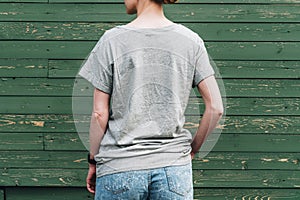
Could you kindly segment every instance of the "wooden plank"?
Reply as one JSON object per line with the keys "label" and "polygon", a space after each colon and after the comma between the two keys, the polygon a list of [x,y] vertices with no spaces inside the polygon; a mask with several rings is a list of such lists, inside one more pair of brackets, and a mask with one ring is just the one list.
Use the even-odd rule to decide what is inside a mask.
{"label": "wooden plank", "polygon": [[62,169],[7,169],[3,169],[1,172],[0,181],[2,186],[32,186],[55,187],[71,187],[69,186],[78,187],[85,187],[85,181],[87,169],[68,169],[70,170]]}
{"label": "wooden plank", "polygon": [[41,187],[10,187],[6,189],[6,194],[7,196],[6,200],[47,200],[51,199],[60,200],[71,200],[69,199],[76,200],[90,200],[94,199],[93,195],[90,194],[85,187],[49,187],[45,188]]}
{"label": "wooden plank", "polygon": [[[229,134],[233,133],[240,134],[246,134],[250,133],[255,134],[300,134],[300,128],[299,117],[271,116],[226,116],[224,125],[218,128],[222,128],[222,134]],[[197,116],[186,116],[185,128],[189,129],[193,133],[195,133],[198,127],[201,118]]]}
{"label": "wooden plank", "polygon": [[[49,71],[48,68],[48,63],[47,59],[0,59],[0,71],[1,77],[43,77],[58,78],[72,78],[76,76],[84,60],[49,60]],[[275,78],[281,79],[282,78],[299,78],[300,70],[300,61],[228,61],[214,61],[223,79],[224,78],[236,78],[237,73],[239,78],[270,78],[274,79]]]}
{"label": "wooden plank", "polygon": [[212,59],[218,60],[222,59],[231,60],[275,60],[279,61],[290,60],[299,60],[299,54],[298,52],[299,48],[299,44],[296,42],[206,42],[208,52]]}
{"label": "wooden plank", "polygon": [[6,51],[1,53],[0,58],[31,58],[46,59],[50,58],[57,59],[83,59],[89,54],[96,42],[84,42],[62,41],[1,41],[0,48],[6,49]]}
{"label": "wooden plank", "polygon": [[196,170],[193,171],[194,179],[194,187],[220,187],[220,183],[222,186],[222,188],[232,187],[243,188],[249,187],[262,188],[268,188],[272,187],[273,189],[278,188],[299,188],[300,175],[299,171],[271,170]]}
{"label": "wooden plank", "polygon": [[50,96],[54,95],[63,96],[70,96],[72,95],[72,91],[74,80],[72,79],[57,79],[33,78],[2,78],[0,84],[0,95],[15,95],[22,96],[26,95],[33,96],[37,95],[40,96]]}
{"label": "wooden plank", "polygon": [[[279,61],[298,60],[300,59],[298,51],[300,42],[206,42],[207,49],[212,59],[217,60],[275,60]],[[7,50],[1,53],[0,58],[19,58],[62,59],[85,59],[97,42],[83,41],[2,41],[0,44],[0,48]]]}
{"label": "wooden plank", "polygon": [[212,169],[216,169],[223,170],[221,169],[250,170],[258,169],[263,170],[269,169],[288,170],[300,170],[299,161],[299,153],[281,153],[265,152],[267,153],[253,152],[210,152],[208,155],[200,159],[197,153],[193,161],[193,170]]}
{"label": "wooden plank", "polygon": [[[299,186],[300,173],[298,171],[282,170],[196,170],[193,172],[194,180],[194,187],[200,188],[201,187],[220,187],[220,181],[223,188],[234,187],[243,188],[247,187],[266,188],[298,188]],[[81,187],[85,187],[85,177],[88,169],[72,169],[67,170],[63,169],[62,170],[56,169],[35,169],[34,171],[31,169],[2,169],[0,180],[3,186],[31,186],[62,187],[66,186]]]}
{"label": "wooden plank", "polygon": [[[185,3],[195,3],[199,4],[214,3],[218,3],[216,4],[223,3],[221,4],[225,3],[234,4],[232,3],[246,4],[254,4],[252,3],[259,4],[274,4],[283,3],[285,4],[290,3],[294,4],[296,3],[300,3],[300,1],[298,0],[208,0],[199,2],[199,0],[181,0],[177,2],[178,4]],[[119,3],[123,3],[123,1],[121,0],[49,0],[50,3],[114,3],[112,2]]]}
{"label": "wooden plank", "polygon": [[[274,4],[285,3],[283,4],[290,3],[294,4],[296,3],[300,3],[300,1],[298,0],[204,0],[200,2],[203,3],[232,3],[251,4],[255,3],[256,4]],[[201,3],[197,0],[180,0],[178,3],[180,2],[183,3]],[[74,1],[72,0],[65,0],[68,1]],[[99,0],[100,1],[107,1],[105,0]],[[81,1],[79,0],[74,0],[77,1]],[[94,0],[90,0],[93,1],[95,1]],[[54,0],[57,1],[59,0]],[[53,0],[49,0],[51,1]],[[84,0],[80,0],[82,1]],[[97,2],[98,0],[96,0]],[[122,0],[118,0],[120,1]]]}
{"label": "wooden plank", "polygon": [[295,200],[300,198],[300,192],[298,188],[296,189],[288,189],[272,188],[262,189],[246,188],[248,189],[242,188],[228,188],[224,189],[214,188],[195,188],[194,191],[194,200],[209,200],[230,199],[243,199],[247,200],[258,199],[279,199],[277,200],[295,199]]}
{"label": "wooden plank", "polygon": [[290,41],[299,41],[299,26],[297,24],[271,23],[254,23],[256,24],[248,23],[189,23],[183,23],[188,27],[196,32],[206,41],[281,41],[285,42]]}
{"label": "wooden plank", "polygon": [[48,0],[0,0],[0,3],[48,3]]}
{"label": "wooden plank", "polygon": [[[93,98],[91,97],[42,97],[22,97],[0,96],[0,113],[5,114],[16,114],[14,113],[23,114],[73,114],[72,103],[76,106],[75,113],[78,114],[88,114],[92,113],[93,103]],[[300,98],[251,98],[226,98],[226,114],[231,116],[236,115],[255,115],[267,116],[272,115],[278,115],[283,116],[296,115],[300,116],[299,103],[300,105]],[[205,108],[203,101],[199,98],[190,98],[185,115],[199,115],[203,113]]]}
{"label": "wooden plank", "polygon": [[[233,78],[237,77],[237,73],[239,78],[255,78],[253,77],[267,79],[295,78],[299,78],[300,72],[300,61],[215,61],[218,70],[222,77],[223,78]],[[49,73],[51,71],[49,68]]]}
{"label": "wooden plank", "polygon": [[1,159],[0,165],[1,169],[6,168],[13,168],[32,169],[37,168],[41,169],[43,168],[50,169],[48,168],[55,169],[87,169],[87,151],[72,152],[68,151],[40,151],[34,150],[36,151],[0,151],[0,161]]}
{"label": "wooden plank", "polygon": [[[27,97],[19,98],[21,97],[0,96],[0,113],[5,114],[17,114],[15,113],[22,114],[72,114],[72,97]],[[92,109],[93,101],[92,97],[77,97],[75,101],[80,108],[76,109],[78,113],[75,114],[92,114]]]}
{"label": "wooden plank", "polygon": [[[17,113],[22,114],[72,114],[72,97],[55,97],[51,98],[47,97],[27,97],[23,98],[17,97],[8,97],[0,96],[0,109],[1,113],[8,113],[13,114]],[[89,105],[92,105],[92,99],[88,97],[86,98],[80,98],[84,100],[88,100],[83,107],[81,112],[87,111],[86,114],[90,114],[92,111],[92,107]]]}
{"label": "wooden plank", "polygon": [[[74,124],[73,116],[71,115],[18,115],[14,114],[12,115],[0,115],[0,132],[12,132],[10,133],[21,132],[33,133],[40,132],[54,132],[67,133],[76,131]],[[82,118],[79,123],[84,124],[88,124],[89,120],[89,117],[82,116]]]}
{"label": "wooden plank", "polygon": [[99,39],[103,35],[104,31],[114,27],[121,23],[92,23],[76,22],[78,23],[70,22],[13,22],[15,23],[9,22],[0,22],[0,26],[4,27],[3,32],[0,36],[0,39],[7,40],[87,40],[94,41]]}
{"label": "wooden plank", "polygon": [[[300,61],[228,61],[214,61],[215,67],[219,72],[219,74],[216,74],[218,78],[237,78],[237,73],[239,78],[259,78],[268,79],[295,78],[299,78],[300,70]],[[49,71],[48,73],[50,78],[72,78],[76,76],[84,60],[49,60]]]}
{"label": "wooden plank", "polygon": [[[71,22],[13,22],[15,23],[7,22],[0,22],[0,26],[3,27],[2,33],[0,36],[0,40],[76,40],[97,41],[102,35],[104,31],[112,28],[117,25],[123,24],[125,23],[105,23]],[[300,28],[300,24],[270,23],[254,23],[256,24],[248,23],[181,23],[190,28],[200,35],[205,41],[280,41],[284,42],[291,41],[299,41]]]}
{"label": "wooden plank", "polygon": [[[29,4],[31,3],[21,4],[22,3],[17,4],[3,3],[0,8],[0,21],[58,21],[75,21],[79,22],[86,21],[92,22],[93,21],[112,22],[121,21],[129,21],[134,18],[132,16],[126,15],[125,7],[121,4],[105,4],[105,6],[102,4],[95,4],[92,6],[89,4]],[[67,15],[64,13],[70,13]]]}
{"label": "wooden plank", "polygon": [[300,94],[299,80],[298,79],[294,80],[278,80],[256,79],[232,79],[228,80],[224,79],[224,84],[227,98],[228,97],[254,97],[252,96],[259,97],[296,97],[297,93]]}
{"label": "wooden plank", "polygon": [[[231,116],[224,117],[225,123],[217,127],[218,131],[223,133],[230,134],[235,133],[244,134],[251,133],[268,134],[272,133],[273,134],[280,134],[284,133],[289,134],[295,134],[299,133],[299,125],[291,123],[290,119],[283,117],[274,116],[269,118],[267,117],[257,116],[253,117],[247,116],[241,116],[237,117]],[[201,118],[196,116],[186,116],[186,122],[184,127],[188,129],[192,133],[196,133]],[[297,120],[297,116],[295,119]]]}
{"label": "wooden plank", "polygon": [[[299,153],[247,153],[235,152],[231,153],[227,152],[210,152],[204,159],[200,159],[196,156],[193,162],[193,170],[208,169],[257,169],[280,169],[299,170]],[[0,163],[2,168],[62,168],[76,169],[81,168],[86,169],[86,152],[61,152],[57,151],[53,152],[45,151],[5,151],[1,152],[0,159],[4,162]]]}
{"label": "wooden plank", "polygon": [[[215,188],[211,189],[207,188],[194,188],[194,200],[201,200],[205,199],[212,200],[217,200],[222,198],[231,199],[241,199],[245,198],[250,199],[261,199],[265,198],[282,200],[291,199],[296,199],[300,198],[300,193],[299,189],[246,189],[242,188],[232,189],[221,189]],[[87,191],[84,187],[75,188],[71,187],[50,188],[32,187],[14,187],[12,188],[7,188],[6,191],[7,196],[7,200],[25,200],[40,199],[38,200],[53,198],[57,200],[67,200],[71,198],[75,200],[90,199],[94,199]]]}
{"label": "wooden plank", "polygon": [[228,152],[237,151],[245,151],[274,152],[300,152],[300,146],[298,145],[300,141],[300,136],[298,135],[258,135],[238,134],[222,134],[213,150],[216,151],[230,151]]}
{"label": "wooden plank", "polygon": [[[238,188],[232,189],[228,188],[224,189],[212,188],[194,188],[194,200],[201,200],[205,199],[212,200],[217,200],[222,198],[231,199],[241,199],[245,198],[250,199],[261,199],[265,198],[282,200],[289,199],[297,199],[300,197],[300,193],[299,189],[277,189],[265,188],[267,189]],[[40,199],[38,200],[53,198],[59,200],[66,200],[71,198],[75,200],[90,199],[94,199],[87,191],[84,187],[75,188],[71,187],[50,188],[30,187],[12,187],[12,188],[6,188],[7,200],[25,200]]]}
{"label": "wooden plank", "polygon": [[[69,150],[76,151],[85,151],[87,150],[81,140],[78,134],[76,133],[46,133],[44,137],[44,149],[47,150],[66,150],[71,151]],[[84,135],[88,135],[87,133]]]}
{"label": "wooden plank", "polygon": [[[21,132],[32,133],[37,133],[41,132],[48,133],[65,133],[76,132],[75,123],[79,126],[87,130],[89,129],[90,116],[76,116],[75,122],[72,115],[36,115],[25,115],[17,114],[10,115],[0,114],[0,132],[9,133]],[[223,134],[229,134],[233,133],[240,134],[300,134],[300,116],[226,116],[225,121],[225,125],[221,127]],[[186,122],[184,127],[188,129],[193,133],[195,133],[201,118],[198,116],[186,116]]]}
{"label": "wooden plank", "polygon": [[[179,22],[260,22],[299,22],[300,20],[298,4],[269,5],[271,4],[190,4],[174,5],[165,6],[166,15],[172,20]],[[90,4],[17,4],[2,3],[0,10],[0,21],[66,21],[113,22],[127,22],[133,19],[133,16],[125,15],[125,8],[123,4],[101,4],[95,4],[91,7]],[[70,13],[67,15],[64,13]]]}
{"label": "wooden plank", "polygon": [[[292,98],[289,99],[285,98],[252,98],[246,97],[248,98],[226,98],[226,114],[231,116],[234,115],[263,115],[282,115],[280,116],[289,115],[300,115],[299,105],[300,103],[300,99]],[[205,108],[204,104],[202,100],[198,98],[190,98],[188,106],[187,105],[186,115],[199,115],[200,112],[203,113]],[[89,104],[86,104],[85,108],[88,108]],[[92,100],[91,102],[90,104],[92,104]]]}
{"label": "wooden plank", "polygon": [[[266,152],[262,153],[258,152],[211,152],[202,159],[197,157],[197,153],[193,162],[193,170],[210,169],[217,169],[221,170],[223,169],[238,170],[242,169],[247,170],[252,170],[256,169],[265,170],[300,170],[299,161],[299,153],[280,153]],[[32,169],[37,168],[41,169],[45,168],[58,169],[86,169],[87,165],[87,151],[45,151],[0,151],[0,168],[15,168]]]}
{"label": "wooden plank", "polygon": [[75,78],[78,73],[81,65],[83,64],[84,60],[49,60],[49,70],[48,74],[49,78]]}
{"label": "wooden plank", "polygon": [[0,133],[0,150],[42,150],[43,148],[43,135],[39,133]]}
{"label": "wooden plank", "polygon": [[[14,95],[21,96],[64,96],[68,97],[72,96],[73,92],[73,87],[77,88],[75,93],[74,91],[74,96],[91,96],[93,93],[94,87],[85,80],[77,79],[74,87],[74,79],[65,79],[27,78],[2,78],[0,81],[0,95],[5,96],[9,95],[14,96]],[[282,80],[270,79],[272,80],[264,79],[223,79],[224,84],[227,98],[232,97],[254,97],[258,98],[263,97],[280,97],[291,98],[300,97],[299,79]],[[195,89],[191,97],[199,97],[197,89]]]}
{"label": "wooden plank", "polygon": [[[300,141],[300,135],[274,135],[270,134],[266,135],[240,134],[221,134],[221,135],[217,143],[213,149],[213,152],[217,151],[238,152],[300,152],[300,146],[298,145]],[[81,141],[77,133],[68,133],[70,134],[62,133],[45,133],[45,139],[44,144],[46,150],[71,150],[82,151],[86,150]]]}
{"label": "wooden plank", "polygon": [[47,77],[48,73],[48,60],[46,59],[0,59],[0,71],[1,77]]}

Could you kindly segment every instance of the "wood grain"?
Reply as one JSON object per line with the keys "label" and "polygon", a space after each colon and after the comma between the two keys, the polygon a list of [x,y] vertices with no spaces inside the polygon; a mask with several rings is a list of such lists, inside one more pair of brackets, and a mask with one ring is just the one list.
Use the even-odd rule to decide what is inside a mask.
{"label": "wood grain", "polygon": [[[28,78],[2,78],[0,81],[0,95],[7,96],[52,96],[71,97],[73,94],[73,89],[75,86],[74,96],[91,96],[94,89],[94,87],[86,81],[81,79],[76,79],[76,83],[74,79],[66,79]],[[291,98],[300,97],[300,92],[299,81],[296,79],[282,79],[284,80],[274,79],[269,80],[267,79],[224,79],[223,81],[225,89],[225,95],[227,98],[232,97],[280,97]],[[200,97],[199,93],[195,88],[191,94],[191,97]]]}
{"label": "wood grain", "polygon": [[6,189],[7,198],[8,196],[7,200],[47,200],[51,199],[60,200],[70,200],[68,199],[77,200],[90,200],[95,199],[93,195],[89,193],[85,187],[50,187],[46,188],[40,187],[11,187]]}
{"label": "wood grain", "polygon": [[[26,115],[18,114],[0,114],[0,132],[7,133],[13,133],[17,132],[28,133],[50,133],[72,133],[76,132],[75,123],[80,126],[84,127],[88,130],[90,119],[90,115],[77,115],[74,120],[72,115],[53,114],[49,115],[41,114],[30,114]],[[227,133],[232,134],[232,133],[239,134],[283,134],[292,135],[300,133],[300,116],[259,116],[228,116],[226,117],[224,126],[221,126],[223,134]],[[188,129],[194,134],[201,118],[198,116],[186,116],[186,122],[184,127]]]}
{"label": "wood grain", "polygon": [[[104,32],[118,25],[126,24],[124,23],[87,22],[7,22],[0,22],[0,26],[3,27],[2,32],[0,35],[0,40],[57,40],[62,41],[66,40],[77,41],[97,41],[102,36]],[[285,42],[292,41],[299,42],[299,29],[300,25],[297,23],[242,23],[230,22],[226,23],[216,22],[211,23],[199,22],[192,22],[190,23],[181,23],[185,26],[191,29],[197,33],[206,41],[271,41],[269,42],[280,41]]]}
{"label": "wood grain", "polygon": [[[219,60],[216,61],[212,61],[216,72],[216,77],[221,78],[229,78],[233,79],[238,77],[239,78],[252,79],[250,78],[273,79],[281,79],[300,78],[300,61],[249,61]],[[83,60],[49,60],[49,78],[71,78],[76,77]]]}
{"label": "wood grain", "polygon": [[259,199],[263,200],[272,199],[284,200],[289,199],[299,199],[300,197],[299,189],[273,189],[263,189],[241,188],[228,188],[224,189],[214,188],[196,188],[194,192],[195,193],[194,198],[196,200],[208,200],[229,199],[248,199],[250,200],[255,199]]}
{"label": "wood grain", "polygon": [[[165,8],[166,15],[172,20],[179,22],[262,22],[294,22],[296,23],[300,21],[299,8],[297,4],[286,4],[280,5],[276,4],[272,5],[264,4],[189,4],[176,5],[167,5]],[[63,21],[82,22],[86,21],[93,22],[128,22],[133,19],[133,16],[125,15],[125,8],[123,4],[106,4],[103,6],[100,4],[94,4],[92,7],[88,4],[29,4],[31,3],[21,4],[3,3],[0,8],[0,21]],[[64,13],[70,13],[67,15]]]}
{"label": "wood grain", "polygon": [[[299,55],[298,51],[300,42],[206,42],[207,49],[210,56],[213,60],[262,60],[291,61],[299,60]],[[97,42],[85,41],[14,41],[2,41],[0,44],[0,48],[7,50],[0,54],[0,58],[11,58],[18,59],[16,58],[39,59],[85,59]]]}
{"label": "wood grain", "polygon": [[[25,97],[0,96],[0,109],[2,114],[12,114],[16,113],[23,114],[73,114],[73,110],[75,114],[88,114],[92,113],[93,103],[93,97],[55,97],[57,96],[49,97],[31,97],[33,96]],[[226,98],[226,115],[231,116],[252,116],[250,115],[259,116],[274,116],[278,115],[283,116],[291,116],[300,115],[300,111],[299,106],[300,102],[300,98],[254,98],[248,97],[246,98]],[[185,110],[185,115],[192,115],[199,116],[204,113],[205,107],[202,99],[196,98],[190,98],[188,104],[186,112]]]}

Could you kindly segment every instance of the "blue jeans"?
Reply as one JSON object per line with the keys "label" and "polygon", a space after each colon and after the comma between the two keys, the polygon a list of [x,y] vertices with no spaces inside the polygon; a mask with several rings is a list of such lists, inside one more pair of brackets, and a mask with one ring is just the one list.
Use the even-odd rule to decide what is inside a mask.
{"label": "blue jeans", "polygon": [[140,170],[123,172],[107,175],[102,176],[96,179],[96,189],[95,200],[193,200],[193,193],[192,170],[191,164],[187,164],[189,165],[174,166],[145,170]]}

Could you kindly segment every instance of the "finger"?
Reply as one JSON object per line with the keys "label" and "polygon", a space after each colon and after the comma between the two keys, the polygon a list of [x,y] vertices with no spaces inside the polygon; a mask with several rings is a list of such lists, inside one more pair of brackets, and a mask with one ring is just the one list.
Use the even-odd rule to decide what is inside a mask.
{"label": "finger", "polygon": [[87,189],[90,193],[95,194],[95,185],[87,183]]}

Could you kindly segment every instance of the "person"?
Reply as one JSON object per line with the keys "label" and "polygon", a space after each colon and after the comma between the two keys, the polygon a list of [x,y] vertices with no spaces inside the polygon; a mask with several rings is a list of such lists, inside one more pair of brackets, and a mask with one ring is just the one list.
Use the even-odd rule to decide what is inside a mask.
{"label": "person", "polygon": [[[95,200],[110,199],[188,200],[193,199],[192,165],[191,161],[207,137],[217,125],[223,113],[222,99],[204,43],[200,36],[181,24],[173,22],[165,17],[162,4],[175,3],[175,0],[124,0],[127,14],[137,14],[136,18],[128,24],[117,26],[105,32],[94,47],[78,74],[94,85],[94,96],[93,111],[90,124],[90,152],[88,156],[89,169],[86,181],[88,190],[95,195]],[[185,121],[185,110],[187,106],[190,92],[193,87],[197,87],[205,103],[205,110],[197,131],[193,136],[187,129],[183,128]]]}

